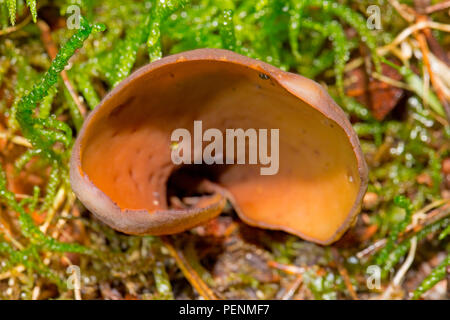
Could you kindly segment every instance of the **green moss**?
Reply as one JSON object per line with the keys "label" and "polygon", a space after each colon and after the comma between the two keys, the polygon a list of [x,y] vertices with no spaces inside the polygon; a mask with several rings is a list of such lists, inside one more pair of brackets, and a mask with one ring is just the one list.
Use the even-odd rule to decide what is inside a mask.
{"label": "green moss", "polygon": [[[380,58],[376,52],[377,46],[385,45],[408,25],[395,14],[383,14],[383,32],[371,31],[366,26],[365,9],[374,1],[264,0],[209,0],[131,1],[117,5],[115,0],[79,2],[83,15],[109,27],[106,32],[98,33],[103,27],[89,24],[83,17],[80,30],[73,31],[62,28],[52,31],[52,38],[61,49],[56,59],[51,63],[39,38],[41,32],[33,22],[21,27],[15,32],[0,37],[0,89],[4,98],[0,102],[0,109],[8,118],[8,135],[24,135],[33,145],[15,158],[16,173],[30,170],[28,164],[34,160],[32,168],[38,170],[49,169],[46,183],[18,203],[4,182],[0,195],[7,208],[19,214],[22,249],[16,248],[5,240],[1,241],[0,255],[7,258],[9,268],[18,264],[25,264],[30,271],[42,274],[61,287],[62,271],[55,266],[43,264],[39,257],[45,253],[79,252],[88,255],[95,251],[101,263],[93,258],[87,262],[89,272],[100,279],[125,277],[141,271],[140,279],[150,273],[148,287],[157,292],[152,298],[173,298],[170,281],[174,274],[170,264],[159,253],[149,258],[144,257],[135,265],[135,256],[160,244],[155,240],[149,245],[149,238],[125,237],[85,217],[61,216],[58,211],[53,222],[76,220],[88,229],[90,247],[61,243],[39,231],[29,215],[30,211],[46,212],[53,206],[58,189],[69,193],[68,160],[73,140],[84,120],[59,75],[65,67],[76,92],[82,96],[90,110],[95,108],[104,94],[119,83],[138,67],[167,55],[197,48],[224,48],[267,62],[288,71],[300,73],[322,83],[351,118],[370,166],[369,190],[376,193],[380,200],[376,207],[365,212],[379,229],[373,238],[388,238],[387,246],[375,257],[386,272],[397,265],[409,250],[410,238],[398,241],[399,235],[411,221],[412,212],[439,199],[442,183],[441,163],[450,153],[442,148],[450,137],[450,129],[441,125],[434,114],[444,115],[441,103],[432,91],[424,92],[424,77],[411,69],[422,70],[422,65],[413,59],[400,67]],[[371,70],[371,64],[379,71],[381,60],[396,68],[403,77],[400,81],[412,88],[403,119],[394,114],[379,122],[374,120],[368,108],[345,93],[346,71],[350,57],[361,56],[357,49],[366,46],[368,50],[364,60],[366,69]],[[297,238],[288,236],[279,241],[261,240],[265,249],[279,262],[288,264],[315,265],[327,269],[326,275],[305,274],[305,281],[316,298],[339,298],[345,289],[341,278],[329,271],[329,259],[320,247],[308,246]],[[37,1],[8,1],[0,3],[0,26],[4,29],[30,15],[36,21]],[[416,236],[423,240],[428,235],[441,231],[430,243],[435,250],[444,250],[449,232],[448,221],[444,219],[420,231]],[[440,265],[417,290],[416,298],[443,277]],[[264,286],[251,275],[238,274],[229,277],[240,278],[242,284],[260,289]],[[50,3],[64,16],[71,1],[62,0]],[[431,185],[417,183],[420,173],[431,177]],[[204,271],[208,285],[215,286],[208,269]],[[359,242],[351,249],[342,250],[352,256],[358,249]],[[360,276],[363,268],[356,267],[349,271]],[[378,1],[383,10],[393,10],[388,4]],[[277,284],[269,284],[266,290],[276,292]],[[108,275],[104,275],[105,264],[111,269]],[[425,98],[430,109],[421,104]],[[29,282],[23,291],[30,292]],[[197,269],[203,268],[199,258]],[[102,253],[97,248],[108,248]]]}
{"label": "green moss", "polygon": [[447,274],[447,269],[450,265],[450,253],[433,271],[429,274],[417,288],[414,292],[413,295],[413,299],[417,299],[424,293],[433,287],[437,283],[445,278]]}

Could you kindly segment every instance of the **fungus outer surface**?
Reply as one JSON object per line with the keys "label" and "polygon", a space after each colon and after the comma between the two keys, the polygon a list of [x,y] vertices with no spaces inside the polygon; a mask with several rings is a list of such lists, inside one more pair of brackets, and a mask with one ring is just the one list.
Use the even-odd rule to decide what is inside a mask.
{"label": "fungus outer surface", "polygon": [[[357,137],[345,115],[320,85],[301,76],[284,72],[272,66],[228,51],[215,49],[200,49],[164,58],[138,70],[116,87],[91,114],[84,124],[75,144],[71,162],[71,180],[74,191],[87,208],[113,228],[131,234],[168,234],[183,231],[208,220],[221,213],[227,197],[240,217],[249,225],[285,231],[318,243],[327,244],[337,240],[348,227],[358,212],[367,184],[367,169]],[[167,194],[167,185],[172,174],[180,168],[171,161],[171,133],[177,128],[186,128],[192,132],[195,120],[202,120],[203,129],[216,128],[223,132],[228,128],[257,129],[279,129],[279,171],[273,175],[260,175],[261,164],[245,164],[223,165],[213,177],[204,177],[213,181],[217,188],[211,195],[202,196],[192,208],[172,209]]]}

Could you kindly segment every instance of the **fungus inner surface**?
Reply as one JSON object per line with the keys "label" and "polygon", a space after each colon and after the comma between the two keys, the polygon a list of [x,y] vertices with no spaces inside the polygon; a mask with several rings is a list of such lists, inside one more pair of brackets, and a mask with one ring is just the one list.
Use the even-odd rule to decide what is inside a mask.
{"label": "fungus inner surface", "polygon": [[185,61],[164,66],[136,77],[113,96],[108,99],[96,110],[85,131],[81,146],[81,162],[82,170],[97,188],[101,190],[122,209],[147,209],[150,215],[153,211],[168,209],[167,192],[167,183],[172,173],[179,168],[171,160],[171,135],[174,129],[185,128],[193,132],[194,120],[202,120],[204,130],[215,127],[224,133],[226,129],[279,129],[279,172],[274,175],[260,175],[260,167],[265,165],[236,164],[223,167],[214,178],[215,182],[227,190],[237,212],[248,223],[262,227],[280,229],[325,242],[342,226],[355,202],[360,186],[357,160],[348,137],[340,126],[300,99],[294,96],[272,79],[249,67],[220,61]]}

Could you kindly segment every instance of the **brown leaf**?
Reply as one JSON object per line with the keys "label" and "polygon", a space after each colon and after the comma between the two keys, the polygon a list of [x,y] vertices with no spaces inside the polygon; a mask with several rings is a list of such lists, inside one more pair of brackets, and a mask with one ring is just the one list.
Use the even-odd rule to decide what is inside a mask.
{"label": "brown leaf", "polygon": [[[378,120],[383,120],[395,107],[403,96],[404,90],[402,89],[376,79],[370,79],[366,73],[364,67],[359,67],[348,72],[346,76],[350,80],[350,84],[346,86],[346,95],[353,97],[362,104],[369,107],[374,117]],[[396,80],[401,80],[402,77],[395,69],[388,65],[382,63],[382,72],[383,76]]]}

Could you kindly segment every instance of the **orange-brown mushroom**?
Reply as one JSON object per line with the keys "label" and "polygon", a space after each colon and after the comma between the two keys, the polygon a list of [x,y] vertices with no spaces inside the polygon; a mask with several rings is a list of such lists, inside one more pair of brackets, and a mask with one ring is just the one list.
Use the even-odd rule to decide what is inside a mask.
{"label": "orange-brown mushroom", "polygon": [[[113,228],[129,234],[152,234],[157,235],[177,233],[202,223],[221,213],[227,198],[242,220],[254,226],[285,231],[320,244],[328,244],[338,239],[349,226],[359,211],[362,198],[367,186],[367,168],[357,137],[344,113],[319,84],[302,76],[282,71],[268,64],[245,57],[229,51],[214,49],[201,49],[166,57],[139,69],[108,94],[86,120],[74,146],[71,162],[71,181],[74,192],[86,207],[101,220]],[[186,208],[173,208],[167,198],[168,182],[182,167],[173,163],[171,133],[178,128],[186,128],[192,131],[195,120],[202,120],[203,129],[216,128],[224,132],[228,128],[279,129],[279,171],[272,175],[260,175],[261,164],[216,165],[203,177],[213,183],[190,184],[198,192],[209,191],[210,195],[200,196],[193,206]],[[213,166],[192,164],[187,167],[209,169]]]}

